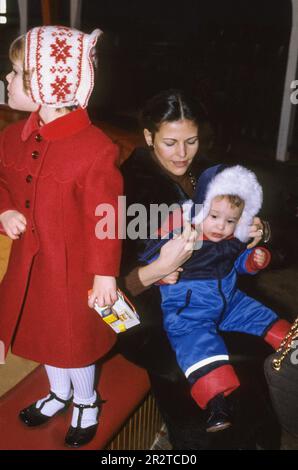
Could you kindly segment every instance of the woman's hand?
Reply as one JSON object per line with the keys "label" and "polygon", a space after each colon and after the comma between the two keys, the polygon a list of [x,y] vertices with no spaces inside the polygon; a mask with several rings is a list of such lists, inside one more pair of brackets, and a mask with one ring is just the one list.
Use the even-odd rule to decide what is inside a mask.
{"label": "woman's hand", "polygon": [[0,214],[0,222],[2,225],[7,236],[13,240],[18,240],[26,230],[27,221],[23,214],[15,210],[9,210]]}
{"label": "woman's hand", "polygon": [[198,234],[196,230],[192,228],[191,224],[188,222],[184,222],[184,229],[181,235],[177,236],[170,240],[161,248],[160,253],[158,260],[160,265],[162,269],[166,274],[174,272],[190,258],[193,252],[195,244]]}
{"label": "woman's hand", "polygon": [[159,284],[173,284],[177,283],[180,274],[183,270],[184,269],[180,267],[175,271],[169,274],[163,278],[159,281]]}
{"label": "woman's hand", "polygon": [[110,306],[114,304],[118,299],[117,295],[117,291],[116,280],[113,276],[108,276],[94,275],[94,281],[92,291],[88,298],[88,307],[93,308],[96,301],[99,307]]}
{"label": "woman's hand", "polygon": [[188,222],[184,222],[184,229],[181,235],[175,237],[171,240],[167,241],[161,249],[160,253],[158,258],[148,265],[140,267],[138,271],[139,279],[142,285],[146,287],[154,284],[174,272],[189,259],[192,254],[198,234],[196,230],[192,228]]}
{"label": "woman's hand", "polygon": [[253,223],[250,227],[249,237],[254,239],[252,241],[247,247],[249,249],[254,247],[262,240],[264,228],[263,224],[260,218],[258,217],[254,217],[253,222]]}

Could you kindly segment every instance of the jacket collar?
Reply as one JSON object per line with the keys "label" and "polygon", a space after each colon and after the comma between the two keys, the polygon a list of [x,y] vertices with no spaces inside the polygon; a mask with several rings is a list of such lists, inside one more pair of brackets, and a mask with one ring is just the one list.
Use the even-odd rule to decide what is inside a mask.
{"label": "jacket collar", "polygon": [[[135,187],[135,183],[139,186],[139,190],[141,190],[142,194],[148,192],[148,201],[150,198],[150,194],[154,188],[153,194],[161,196],[161,201],[167,204],[171,204],[174,202],[183,201],[189,199],[189,197],[177,181],[170,176],[170,173],[163,168],[152,155],[148,148],[138,147],[133,151],[131,155],[123,164],[121,168],[125,178],[132,183]],[[152,188],[148,181],[151,180]]]}
{"label": "jacket collar", "polygon": [[80,108],[60,117],[42,126],[39,123],[39,116],[38,111],[31,114],[26,122],[21,135],[22,141],[27,141],[32,134],[34,132],[38,131],[41,136],[46,140],[53,141],[69,137],[79,132],[91,124],[87,111],[84,109]]}

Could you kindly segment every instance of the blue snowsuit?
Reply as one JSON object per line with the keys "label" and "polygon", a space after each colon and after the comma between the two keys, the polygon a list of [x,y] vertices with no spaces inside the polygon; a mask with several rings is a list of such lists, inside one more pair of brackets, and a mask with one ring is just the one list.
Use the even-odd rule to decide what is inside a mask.
{"label": "blue snowsuit", "polygon": [[[237,280],[238,274],[256,274],[257,271],[247,271],[246,262],[253,249],[246,249],[246,244],[235,238],[215,242],[204,240],[201,248],[195,251],[191,257],[183,266],[179,281],[172,285],[160,285],[164,318],[164,326],[172,346],[176,353],[178,363],[191,384],[218,367],[229,363],[229,355],[219,331],[241,332],[264,337],[270,328],[278,319],[276,313],[256,300],[245,294],[237,288]],[[152,240],[147,243],[147,248],[140,259],[143,262],[152,262],[165,240]]]}
{"label": "blue snowsuit", "polygon": [[[191,395],[203,409],[211,398],[220,393],[229,394],[239,386],[238,378],[229,362],[229,355],[219,331],[241,332],[263,337],[274,347],[277,347],[290,326],[287,322],[279,319],[275,312],[240,291],[237,287],[237,274],[256,273],[256,266],[252,263],[253,251],[246,248],[244,233],[248,234],[248,226],[252,216],[260,205],[262,192],[253,175],[241,167],[235,167],[225,170],[221,164],[206,170],[199,179],[193,201],[197,204],[204,204],[204,210],[211,205],[212,198],[218,195],[239,193],[245,204],[241,217],[236,228],[237,236],[215,242],[206,239],[200,248],[194,251],[191,257],[183,266],[179,281],[172,285],[160,285],[164,326],[171,344],[176,354],[178,364],[192,386]],[[170,224],[166,237],[160,229],[157,237],[146,240],[143,252],[139,258],[140,262],[147,264],[153,261],[158,255],[162,246],[175,232],[175,224]],[[201,223],[194,211],[196,206],[192,206],[190,220],[195,223]],[[257,206],[252,203],[255,197],[259,200]],[[198,216],[202,215],[202,221],[205,213],[200,210]],[[239,231],[240,226],[245,232]]]}
{"label": "blue snowsuit", "polygon": [[192,257],[185,265],[179,281],[173,285],[161,285],[162,307],[164,315],[164,325],[173,348],[176,353],[178,363],[188,379],[192,384],[201,377],[218,367],[229,363],[229,356],[224,342],[218,331],[230,331],[247,333],[262,337],[278,319],[277,315],[270,309],[245,294],[237,288],[237,280],[238,274],[250,273],[246,267],[246,261],[252,250],[243,249],[244,244],[235,238],[215,243],[208,240],[204,241],[201,249],[195,252]]}

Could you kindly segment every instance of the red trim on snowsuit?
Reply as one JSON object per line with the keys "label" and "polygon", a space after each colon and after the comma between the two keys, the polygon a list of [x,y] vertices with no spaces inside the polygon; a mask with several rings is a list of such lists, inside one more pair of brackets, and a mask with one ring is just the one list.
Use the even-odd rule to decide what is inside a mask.
{"label": "red trim on snowsuit", "polygon": [[283,319],[281,319],[274,323],[272,327],[268,330],[264,338],[265,341],[269,344],[275,349],[278,349],[281,343],[281,342],[289,331],[291,327],[291,324],[287,321]]}
{"label": "red trim on snowsuit", "polygon": [[207,403],[214,397],[222,392],[226,396],[232,393],[236,389],[240,386],[239,380],[232,366],[228,364],[219,367],[208,373],[199,379],[195,382],[191,389],[191,394],[193,398],[196,402],[202,409],[206,408]]}

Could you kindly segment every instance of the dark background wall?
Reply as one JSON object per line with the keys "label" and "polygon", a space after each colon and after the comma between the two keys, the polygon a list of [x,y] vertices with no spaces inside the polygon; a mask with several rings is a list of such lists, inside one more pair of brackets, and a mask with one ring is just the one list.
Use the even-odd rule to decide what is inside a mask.
{"label": "dark background wall", "polygon": [[[290,161],[283,164],[275,162],[275,154],[291,26],[291,0],[83,0],[81,28],[88,33],[97,26],[105,32],[99,46],[99,68],[94,92],[90,104],[90,112],[93,118],[103,120],[129,130],[137,130],[137,112],[146,99],[158,91],[171,87],[181,87],[200,97],[209,112],[211,125],[200,131],[201,151],[216,161],[232,161],[251,165],[257,173],[264,188],[264,216],[275,222],[275,226],[283,229],[280,236],[281,244],[289,248],[290,257],[296,252],[298,215],[298,118],[295,123],[294,139],[290,149]],[[0,80],[9,69],[7,53],[11,40],[18,35],[19,20],[16,0],[8,0],[8,24],[0,26]],[[53,10],[53,23],[69,24],[69,0],[52,0]],[[42,23],[40,0],[29,0],[29,27]]]}
{"label": "dark background wall", "polygon": [[[95,116],[112,120],[124,126],[134,125],[136,113],[146,98],[160,90],[171,87],[182,87],[199,96],[208,109],[218,143],[227,151],[241,141],[256,143],[273,158],[276,144],[291,23],[291,0],[286,0],[150,0],[83,0],[82,19],[82,29],[89,31],[99,26],[105,33],[99,48],[99,69],[94,94],[90,104]],[[0,26],[1,41],[0,50],[1,69],[4,73],[8,66],[6,56],[8,45],[17,32],[18,12],[16,0],[8,0],[8,26]],[[69,0],[52,0],[54,22],[69,25]],[[39,0],[29,0],[29,11],[30,27],[41,23],[41,8]],[[293,152],[298,149],[298,143],[294,142]]]}
{"label": "dark background wall", "polygon": [[144,99],[161,89],[171,87],[187,88],[200,97],[207,106],[221,139],[228,142],[233,137],[244,137],[274,146],[276,141],[291,22],[290,1],[244,0],[212,0],[208,1],[190,0],[175,2],[166,0],[145,2],[135,0],[118,2],[106,1],[92,2],[85,0],[83,10],[83,25],[89,29],[98,25],[106,32],[102,46],[101,73],[96,92],[96,100],[107,113],[131,113],[143,103]]}

